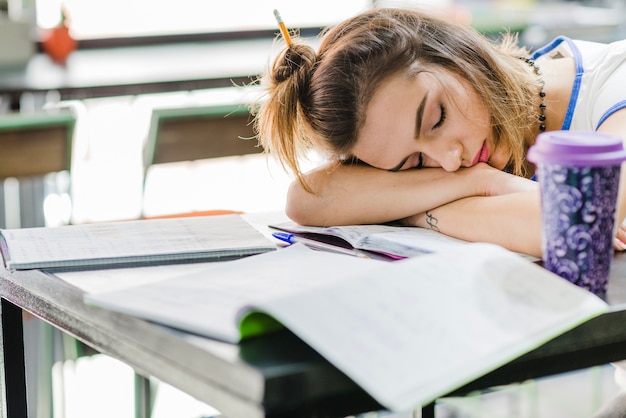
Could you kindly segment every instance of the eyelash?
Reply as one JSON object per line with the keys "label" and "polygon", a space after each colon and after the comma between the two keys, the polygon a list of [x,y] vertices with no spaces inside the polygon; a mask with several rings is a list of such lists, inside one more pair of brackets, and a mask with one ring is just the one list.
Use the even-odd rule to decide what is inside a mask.
{"label": "eyelash", "polygon": [[[442,126],[445,121],[447,116],[445,107],[442,105],[440,105],[440,110],[441,114],[440,119],[433,127],[433,129],[436,129]],[[423,168],[423,156],[420,152],[418,162],[415,168],[420,169],[418,168]]]}
{"label": "eyelash", "polygon": [[423,168],[423,154],[420,153],[418,157],[418,162],[414,168],[418,169]]}
{"label": "eyelash", "polygon": [[440,105],[440,110],[441,114],[440,119],[433,127],[433,129],[436,129],[442,126],[446,119],[446,110],[444,106],[442,105]]}

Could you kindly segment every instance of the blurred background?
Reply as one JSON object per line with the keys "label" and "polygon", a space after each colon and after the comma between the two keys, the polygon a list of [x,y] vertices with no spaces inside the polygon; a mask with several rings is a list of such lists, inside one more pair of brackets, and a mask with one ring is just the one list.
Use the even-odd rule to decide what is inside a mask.
{"label": "blurred background", "polygon": [[[521,43],[535,49],[559,35],[606,42],[624,37],[626,13],[623,0],[559,1],[555,0],[415,0],[411,1],[319,0],[314,2],[233,0],[219,3],[195,0],[0,0],[0,113],[36,113],[54,108],[68,108],[76,119],[72,131],[70,170],[62,170],[44,184],[50,192],[44,206],[47,225],[126,218],[223,207],[245,211],[283,208],[284,190],[290,179],[274,162],[257,156],[212,158],[212,170],[195,158],[159,164],[144,155],[159,140],[154,113],[155,108],[186,108],[225,105],[244,107],[256,97],[253,89],[232,89],[250,84],[265,68],[276,49],[272,41],[278,32],[272,11],[278,8],[291,31],[296,29],[315,46],[321,29],[367,8],[407,6],[425,8],[470,25],[494,38],[504,31],[518,32]],[[39,219],[28,221],[27,208],[14,207],[16,199],[5,199],[10,207],[0,208],[1,225],[19,226],[43,222]],[[15,182],[10,178],[4,192],[17,196]],[[240,168],[225,174],[224,158]],[[221,128],[199,125],[195,133],[207,132]],[[240,136],[252,137],[250,129],[242,125]],[[246,174],[248,164],[254,175]]]}
{"label": "blurred background", "polygon": [[[302,1],[230,0],[226,2],[191,0],[0,0],[0,227],[21,227],[118,220],[224,209],[246,212],[282,211],[287,188],[293,178],[255,146],[248,107],[260,98],[258,89],[249,85],[263,72],[279,46],[274,42],[278,32],[272,11],[278,8],[288,28],[297,31],[316,47],[321,29],[371,7],[420,7],[467,24],[493,38],[506,31],[518,33],[520,43],[532,49],[544,45],[558,35],[603,42],[626,38],[626,0],[417,0],[413,1],[331,0]],[[468,399],[449,400],[438,406],[441,417],[587,417],[616,392],[610,365],[568,375],[526,383],[494,393],[482,393]],[[54,406],[35,400],[45,388],[29,397],[36,417],[133,417],[132,369],[105,356],[92,356],[68,364],[62,354],[54,354]],[[162,384],[153,416],[190,417],[211,416],[216,411]],[[36,333],[26,343],[35,358],[41,345]],[[29,366],[30,383],[37,381],[36,366]],[[303,167],[313,167],[320,159],[313,154]],[[107,401],[96,395],[106,393]]]}

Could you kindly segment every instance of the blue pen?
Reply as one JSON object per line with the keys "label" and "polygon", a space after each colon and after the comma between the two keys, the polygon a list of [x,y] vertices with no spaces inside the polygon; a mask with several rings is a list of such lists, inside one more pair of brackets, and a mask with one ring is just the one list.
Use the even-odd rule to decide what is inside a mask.
{"label": "blue pen", "polygon": [[290,244],[301,243],[315,250],[322,250],[337,253],[350,255],[363,258],[371,258],[358,250],[354,250],[341,247],[302,237],[296,235],[291,233],[283,232],[275,232],[271,235],[279,240]]}

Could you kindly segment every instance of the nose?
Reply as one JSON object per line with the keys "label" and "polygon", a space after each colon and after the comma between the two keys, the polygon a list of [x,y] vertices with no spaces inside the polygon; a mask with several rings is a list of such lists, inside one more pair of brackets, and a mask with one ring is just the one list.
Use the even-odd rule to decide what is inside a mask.
{"label": "nose", "polygon": [[462,162],[462,146],[459,142],[455,142],[450,144],[445,148],[441,150],[441,154],[439,158],[439,162],[441,166],[445,171],[450,172],[454,172],[458,170],[461,166]]}

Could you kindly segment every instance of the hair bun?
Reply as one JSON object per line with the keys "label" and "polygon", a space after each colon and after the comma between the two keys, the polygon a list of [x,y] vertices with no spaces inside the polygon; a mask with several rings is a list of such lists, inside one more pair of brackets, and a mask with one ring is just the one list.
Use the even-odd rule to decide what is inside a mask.
{"label": "hair bun", "polygon": [[312,47],[309,46],[302,43],[294,43],[285,50],[280,57],[277,58],[274,70],[274,82],[281,83],[286,81],[296,74],[300,76],[305,75],[309,75],[316,61],[316,54]]}

